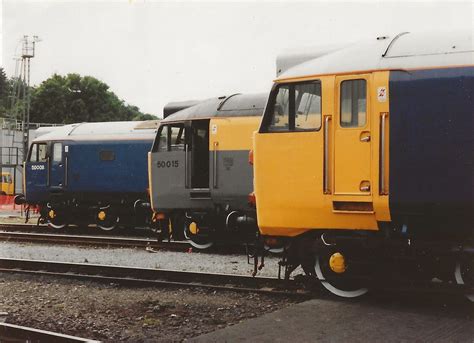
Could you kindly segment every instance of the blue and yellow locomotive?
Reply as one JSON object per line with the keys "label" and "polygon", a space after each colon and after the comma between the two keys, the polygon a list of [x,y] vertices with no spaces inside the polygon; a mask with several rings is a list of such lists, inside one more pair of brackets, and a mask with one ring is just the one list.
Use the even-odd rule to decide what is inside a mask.
{"label": "blue and yellow locomotive", "polygon": [[41,219],[54,229],[62,228],[69,224],[95,224],[103,230],[112,230],[119,225],[132,226],[143,224],[151,215],[138,204],[148,203],[148,186],[146,157],[156,133],[159,121],[146,121],[144,122],[116,122],[75,124],[63,126],[35,139],[32,143],[24,167],[24,200],[27,204],[40,206]]}
{"label": "blue and yellow locomotive", "polygon": [[300,264],[309,276],[316,276],[329,291],[344,297],[355,297],[365,293],[381,279],[396,281],[400,278],[430,280],[435,277],[470,287],[474,285],[473,178],[474,51],[472,32],[461,32],[450,34],[417,34],[405,32],[393,37],[384,37],[334,50],[297,55],[287,54],[278,60],[278,77],[272,89],[260,128],[254,136],[254,180],[259,229],[262,235],[287,247],[286,264],[286,278]]}

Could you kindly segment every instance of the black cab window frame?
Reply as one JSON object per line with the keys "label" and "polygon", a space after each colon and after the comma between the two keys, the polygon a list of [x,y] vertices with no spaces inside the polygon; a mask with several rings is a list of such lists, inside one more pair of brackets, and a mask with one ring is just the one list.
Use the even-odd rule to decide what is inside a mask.
{"label": "black cab window frame", "polygon": [[[308,81],[285,83],[275,83],[272,88],[262,121],[259,131],[261,133],[277,133],[316,132],[321,130],[322,124],[322,101],[323,97],[322,90],[322,83],[320,79],[317,79]],[[297,111],[295,101],[295,86],[309,84],[313,84],[316,83],[320,85],[320,123],[318,128],[296,128],[296,112]],[[282,87],[289,87],[288,116],[288,128],[280,129],[272,129],[271,127],[274,116],[275,105],[279,90]]]}

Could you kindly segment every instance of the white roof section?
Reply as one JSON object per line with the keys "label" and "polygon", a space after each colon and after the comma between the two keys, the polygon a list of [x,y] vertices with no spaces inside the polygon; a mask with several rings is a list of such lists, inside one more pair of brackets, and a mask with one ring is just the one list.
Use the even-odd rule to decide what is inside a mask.
{"label": "white roof section", "polygon": [[82,140],[145,140],[154,138],[159,124],[159,120],[152,120],[150,121],[134,121],[81,123],[66,125],[59,127],[48,133],[40,136],[32,141],[69,140],[77,141]]}
{"label": "white roof section", "polygon": [[473,31],[465,31],[444,33],[413,33],[405,32],[392,36],[379,37],[369,41],[356,43],[338,48],[323,48],[319,50],[290,53],[285,53],[277,58],[277,78],[282,79],[318,75],[375,70],[400,69],[410,69],[438,67],[474,65],[474,52]]}
{"label": "white roof section", "polygon": [[33,140],[37,138],[47,134],[51,132],[61,128],[61,126],[46,126],[42,127],[37,128],[39,129],[31,130],[30,133],[30,140]]}

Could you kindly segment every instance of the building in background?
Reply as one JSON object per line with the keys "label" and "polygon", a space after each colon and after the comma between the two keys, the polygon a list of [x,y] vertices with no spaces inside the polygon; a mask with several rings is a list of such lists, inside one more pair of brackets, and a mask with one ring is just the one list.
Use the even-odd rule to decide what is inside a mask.
{"label": "building in background", "polygon": [[[4,178],[7,183],[11,178],[15,195],[22,192],[23,161],[25,152],[23,146],[23,125],[21,121],[4,118],[0,118],[0,175],[2,175],[2,184]],[[29,137],[30,141],[55,129],[59,124],[37,123],[30,123],[28,127]]]}

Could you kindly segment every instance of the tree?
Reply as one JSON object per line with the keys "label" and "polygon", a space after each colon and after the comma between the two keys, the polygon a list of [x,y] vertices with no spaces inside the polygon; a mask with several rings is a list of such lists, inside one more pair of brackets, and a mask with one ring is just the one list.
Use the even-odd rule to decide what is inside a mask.
{"label": "tree", "polygon": [[142,114],[137,114],[134,118],[133,116],[133,121],[141,121],[152,120],[156,120],[159,119],[155,116],[150,114],[144,113],[146,114],[140,113]]}
{"label": "tree", "polygon": [[[26,107],[26,101],[23,97],[27,86],[23,80],[14,77],[8,78],[3,68],[0,68],[0,117],[6,117],[10,115],[17,119],[21,119],[23,111]],[[34,88],[29,87],[30,91]]]}
{"label": "tree", "polygon": [[42,122],[67,124],[77,122],[88,122],[109,121],[132,120],[137,117],[141,118],[145,115],[135,106],[127,105],[110,90],[108,85],[93,77],[89,76],[82,77],[78,74],[70,74],[63,76],[55,74],[35,89],[32,95],[31,110],[30,120],[33,122]]}
{"label": "tree", "polygon": [[8,104],[8,98],[10,85],[6,75],[4,69],[0,67],[0,116],[4,116],[5,115]]}

